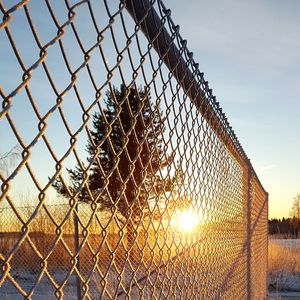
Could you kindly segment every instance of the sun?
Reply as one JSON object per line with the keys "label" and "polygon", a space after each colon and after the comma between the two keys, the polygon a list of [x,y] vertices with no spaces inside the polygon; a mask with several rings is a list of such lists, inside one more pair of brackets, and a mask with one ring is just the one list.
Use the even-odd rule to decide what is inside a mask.
{"label": "sun", "polygon": [[185,210],[178,212],[178,213],[173,219],[171,222],[171,226],[172,226],[178,230],[184,232],[188,233],[193,231],[199,224],[199,218],[196,213],[191,210]]}

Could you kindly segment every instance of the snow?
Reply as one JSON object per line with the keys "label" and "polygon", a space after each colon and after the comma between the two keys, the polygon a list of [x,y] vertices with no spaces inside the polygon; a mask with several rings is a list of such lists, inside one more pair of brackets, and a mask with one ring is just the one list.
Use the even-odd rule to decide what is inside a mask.
{"label": "snow", "polygon": [[299,262],[300,254],[300,239],[269,239],[269,275],[268,279],[269,291],[269,299],[300,299],[300,260]]}

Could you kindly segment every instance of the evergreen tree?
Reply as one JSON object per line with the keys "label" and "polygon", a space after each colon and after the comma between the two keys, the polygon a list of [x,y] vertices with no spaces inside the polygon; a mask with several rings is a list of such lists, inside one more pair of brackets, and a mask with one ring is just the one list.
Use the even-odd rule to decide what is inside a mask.
{"label": "evergreen tree", "polygon": [[[165,127],[164,123],[165,119],[160,108],[151,102],[150,95],[146,88],[142,89],[133,87],[127,88],[122,84],[119,90],[114,88],[106,93],[106,98],[101,111],[93,115],[93,128],[90,132],[90,138],[87,144],[87,161],[92,165],[88,172],[78,164],[74,169],[67,169],[71,182],[70,187],[65,187],[61,180],[56,180],[53,185],[59,194],[64,196],[69,197],[68,189],[72,193],[78,193],[78,200],[85,202],[97,201],[101,210],[116,211],[119,221],[124,223],[130,220],[127,225],[127,233],[129,244],[133,243],[133,236],[134,224],[147,215],[154,205],[150,202],[158,202],[163,191],[170,191],[172,187],[172,179],[164,179],[159,172],[173,161],[173,156],[165,153],[163,138]],[[82,185],[86,172],[88,176],[86,184]]]}

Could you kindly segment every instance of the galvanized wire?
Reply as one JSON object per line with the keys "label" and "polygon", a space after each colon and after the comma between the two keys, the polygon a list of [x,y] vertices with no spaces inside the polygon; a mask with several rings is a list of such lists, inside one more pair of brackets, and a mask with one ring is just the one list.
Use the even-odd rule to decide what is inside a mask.
{"label": "galvanized wire", "polygon": [[268,197],[225,115],[194,60],[185,40],[179,35],[179,27],[171,20],[171,13],[160,0],[94,1],[0,1],[0,62],[0,97],[2,105],[0,113],[0,268],[0,297],[106,299],[262,299],[266,298]]}

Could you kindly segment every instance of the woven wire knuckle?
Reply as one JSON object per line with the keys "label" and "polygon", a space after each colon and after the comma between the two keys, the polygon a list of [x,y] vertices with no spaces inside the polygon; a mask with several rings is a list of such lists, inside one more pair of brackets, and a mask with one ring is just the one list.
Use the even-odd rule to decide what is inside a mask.
{"label": "woven wire knuckle", "polygon": [[5,70],[0,72],[0,275],[0,298],[118,299],[265,299],[267,287],[267,238],[268,196],[204,76],[171,17],[171,11],[165,7],[161,0],[85,1],[28,1],[0,1],[0,61]]}

